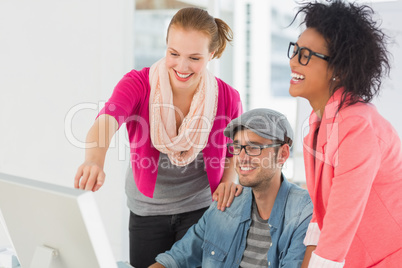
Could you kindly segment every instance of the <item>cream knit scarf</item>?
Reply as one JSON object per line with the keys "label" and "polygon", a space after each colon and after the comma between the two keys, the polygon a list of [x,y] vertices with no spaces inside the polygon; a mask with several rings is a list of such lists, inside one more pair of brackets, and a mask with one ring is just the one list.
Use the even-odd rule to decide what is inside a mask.
{"label": "cream knit scarf", "polygon": [[[175,108],[173,104],[173,95],[168,72],[165,58],[163,58],[151,66],[149,76],[150,85],[151,89],[149,102],[150,116],[150,130],[151,140],[154,147],[161,152],[167,154],[171,162],[178,166],[184,166],[190,163],[195,159],[199,152],[205,148],[216,116],[218,95],[218,87],[216,79],[213,74],[206,70],[202,76],[192,100],[189,112],[182,121],[177,134],[176,125]],[[179,115],[182,112],[178,111]]]}

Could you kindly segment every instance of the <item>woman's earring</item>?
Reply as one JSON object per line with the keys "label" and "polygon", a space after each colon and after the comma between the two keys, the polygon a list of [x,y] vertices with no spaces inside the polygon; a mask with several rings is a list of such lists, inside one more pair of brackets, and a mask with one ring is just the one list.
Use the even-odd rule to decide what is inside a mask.
{"label": "woman's earring", "polygon": [[336,81],[336,78],[334,76],[332,80],[335,81]]}

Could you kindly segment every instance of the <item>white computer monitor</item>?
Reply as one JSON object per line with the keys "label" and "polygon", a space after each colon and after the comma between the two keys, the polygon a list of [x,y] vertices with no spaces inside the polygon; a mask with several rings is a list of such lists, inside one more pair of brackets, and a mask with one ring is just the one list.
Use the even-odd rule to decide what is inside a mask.
{"label": "white computer monitor", "polygon": [[22,268],[90,268],[94,267],[115,268],[117,265],[108,241],[96,203],[92,192],[85,191],[0,173],[0,208],[14,248]]}

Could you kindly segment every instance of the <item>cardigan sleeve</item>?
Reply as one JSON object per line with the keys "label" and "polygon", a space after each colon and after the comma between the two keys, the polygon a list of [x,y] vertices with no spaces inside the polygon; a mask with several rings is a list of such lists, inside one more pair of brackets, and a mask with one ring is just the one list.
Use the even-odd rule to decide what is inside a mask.
{"label": "cardigan sleeve", "polygon": [[331,165],[333,169],[333,177],[330,177],[328,173],[323,175],[322,180],[329,180],[330,188],[328,192],[328,196],[322,196],[326,202],[325,215],[323,219],[321,232],[315,254],[319,257],[336,262],[342,263],[344,261],[360,223],[367,203],[374,179],[379,169],[381,158],[380,139],[376,135],[373,127],[367,119],[362,116],[354,115],[346,118],[342,118],[331,126],[332,130],[328,133],[325,156],[325,165]]}
{"label": "cardigan sleeve", "polygon": [[115,87],[111,96],[103,108],[99,113],[98,116],[102,114],[107,114],[112,116],[118,121],[119,127],[128,120],[129,120],[134,110],[144,103],[146,97],[148,92],[147,87],[149,85],[148,76],[149,68],[145,68],[140,71],[133,70],[125,75],[118,83]]}
{"label": "cardigan sleeve", "polygon": [[[234,91],[233,95],[233,101],[232,105],[233,105],[231,116],[231,120],[232,120],[240,116],[243,112],[242,104],[241,102],[239,93],[236,91]],[[226,152],[226,157],[233,157],[233,155],[227,151]]]}
{"label": "cardigan sleeve", "polygon": [[[243,113],[243,109],[241,100],[239,92],[221,80],[221,79],[217,78],[218,85],[220,89],[220,92],[224,94],[225,95],[224,100],[224,108],[225,110],[224,114],[225,120],[225,124],[222,129],[218,130],[222,132],[223,132],[224,129],[229,122],[238,117]],[[234,156],[227,151],[226,152],[226,157],[232,157]]]}

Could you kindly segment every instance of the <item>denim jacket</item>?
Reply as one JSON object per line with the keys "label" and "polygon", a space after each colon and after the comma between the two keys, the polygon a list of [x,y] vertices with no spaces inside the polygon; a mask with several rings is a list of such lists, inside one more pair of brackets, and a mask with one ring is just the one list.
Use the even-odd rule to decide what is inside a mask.
{"label": "denim jacket", "polygon": [[[251,222],[251,216],[253,195],[251,188],[244,187],[242,194],[234,199],[232,205],[223,212],[217,209],[217,202],[214,202],[204,214],[197,224],[193,225],[182,239],[175,243],[171,250],[157,256],[156,261],[169,268],[181,267],[186,268],[196,267],[213,268],[221,267],[230,268],[238,267],[242,259],[246,244],[247,235]],[[272,239],[272,243],[267,255],[269,267],[300,267],[304,257],[305,249],[303,242],[307,228],[312,216],[313,206],[307,191],[289,182],[282,175],[283,180],[277,196],[268,222]]]}

